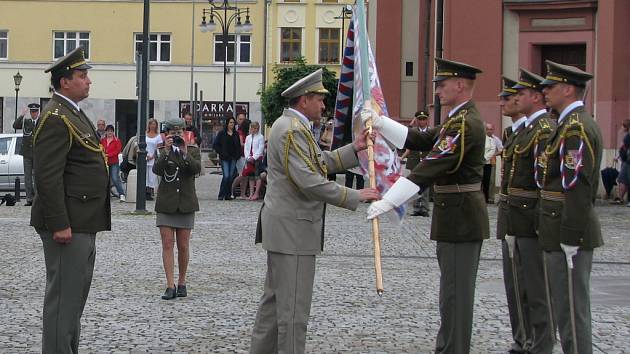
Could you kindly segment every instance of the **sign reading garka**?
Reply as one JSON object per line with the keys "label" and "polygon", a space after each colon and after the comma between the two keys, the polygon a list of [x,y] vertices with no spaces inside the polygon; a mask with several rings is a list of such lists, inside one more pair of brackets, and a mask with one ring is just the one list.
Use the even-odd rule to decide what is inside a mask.
{"label": "sign reading garka", "polygon": [[[196,103],[197,121],[195,124],[199,129],[201,137],[201,149],[205,151],[211,149],[214,138],[218,132],[222,130],[226,118],[233,117],[243,112],[248,119],[249,117],[249,102],[236,102],[236,115],[233,102],[204,101]],[[179,101],[180,113],[190,112],[190,101]]]}

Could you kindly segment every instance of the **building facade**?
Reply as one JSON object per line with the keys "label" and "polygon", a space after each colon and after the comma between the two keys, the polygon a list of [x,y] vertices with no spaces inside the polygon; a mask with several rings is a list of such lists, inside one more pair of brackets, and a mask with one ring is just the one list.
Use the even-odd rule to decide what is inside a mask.
{"label": "building facade", "polygon": [[[262,121],[258,91],[273,79],[273,65],[290,65],[295,58],[304,57],[309,64],[321,64],[339,72],[342,41],[342,26],[350,21],[339,19],[343,5],[352,0],[230,0],[229,4],[243,10],[247,8],[252,30],[236,33],[237,17],[232,20],[225,47],[219,18],[215,17],[216,28],[212,31],[201,31],[201,21],[210,22],[210,13],[203,11],[212,7],[207,0],[152,0],[150,15],[150,114],[160,120],[181,114],[181,110],[190,110],[190,101],[197,98],[201,126],[208,139],[220,126],[221,118],[243,111],[254,121]],[[0,127],[3,132],[13,131],[12,126],[16,113],[20,114],[30,102],[46,103],[51,94],[49,75],[43,72],[52,62],[77,46],[82,46],[91,65],[90,76],[93,82],[90,95],[81,105],[92,119],[102,118],[114,125],[122,138],[128,138],[136,133],[138,105],[137,98],[136,51],[141,49],[143,17],[143,0],[2,0],[0,4],[0,83]],[[17,107],[13,76],[18,72],[23,76],[18,92]],[[206,147],[212,142],[204,138]],[[219,6],[223,1],[214,0]],[[241,24],[247,19],[242,15]],[[224,71],[224,58],[227,63]]]}
{"label": "building facade", "polygon": [[594,74],[595,78],[589,85],[585,101],[588,108],[594,115],[602,131],[606,152],[603,164],[610,165],[615,151],[620,142],[619,132],[623,119],[630,118],[630,50],[626,39],[630,31],[630,0],[501,0],[479,1],[455,0],[371,0],[370,5],[371,31],[378,68],[389,110],[395,118],[409,119],[414,111],[433,105],[433,59],[440,49],[437,45],[439,4],[443,4],[443,42],[442,51],[443,57],[468,63],[481,68],[484,72],[478,77],[474,98],[485,120],[499,127],[506,127],[510,122],[501,116],[497,98],[501,83],[501,75],[517,79],[518,68],[522,67],[545,75],[545,59],[576,66]]}

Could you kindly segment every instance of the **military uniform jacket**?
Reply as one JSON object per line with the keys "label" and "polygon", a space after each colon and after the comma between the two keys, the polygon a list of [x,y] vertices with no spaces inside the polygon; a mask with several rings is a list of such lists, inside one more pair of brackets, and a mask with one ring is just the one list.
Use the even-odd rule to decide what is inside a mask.
{"label": "military uniform jacket", "polygon": [[327,179],[327,174],[339,172],[358,165],[358,160],[352,144],[347,145],[331,152],[321,150],[315,141],[310,130],[295,112],[285,109],[282,116],[273,123],[271,136],[268,142],[267,161],[268,183],[263,205],[259,216],[256,239],[257,243],[261,242],[265,250],[286,254],[313,255],[321,253],[323,246],[323,235],[325,203],[331,204],[354,211],[359,205],[360,193],[356,190],[347,188]]}
{"label": "military uniform jacket", "polygon": [[109,193],[109,179],[106,158],[96,137],[95,128],[83,111],[79,111],[63,98],[55,94],[43,110],[33,138],[35,181],[38,190],[34,200],[31,212],[31,225],[37,229],[53,232],[71,227],[73,232],[90,233],[111,229],[111,217]]}
{"label": "military uniform jacket", "polygon": [[181,153],[161,147],[159,150],[159,157],[155,162],[152,169],[155,174],[162,177],[159,184],[155,206],[155,212],[170,214],[179,213],[191,213],[199,210],[199,206],[195,188],[195,175],[199,174],[201,170],[201,159],[199,149],[195,146],[187,146],[187,152],[186,157]]}
{"label": "military uniform jacket", "polygon": [[33,156],[33,145],[32,140],[36,127],[38,121],[33,120],[30,115],[26,116],[21,114],[13,124],[13,129],[22,129],[23,135],[21,146],[20,154],[24,158],[32,160]]}
{"label": "military uniform jacket", "polygon": [[505,164],[511,169],[505,176],[507,200],[509,207],[508,227],[507,234],[519,237],[537,237],[536,229],[537,225],[538,198],[537,187],[534,177],[534,165],[535,155],[546,143],[555,126],[555,122],[545,113],[536,118],[527,127],[523,127],[515,136],[511,148],[505,151],[504,160],[509,161]]}
{"label": "military uniform jacket", "polygon": [[[485,127],[473,102],[469,101],[454,113],[440,129],[434,128],[424,133],[410,128],[405,147],[416,150],[431,149],[428,155],[408,176],[410,180],[424,188],[434,182],[438,186],[467,185],[481,182],[484,161]],[[434,202],[431,236],[431,240],[451,242],[463,242],[483,240],[489,237],[489,223],[486,204],[481,190],[461,193],[434,193]]]}
{"label": "military uniform jacket", "polygon": [[600,175],[599,170],[602,154],[602,141],[600,129],[582,105],[569,112],[552,133],[543,151],[539,152],[536,158],[536,168],[535,175],[538,186],[542,188],[540,201],[539,240],[546,251],[561,251],[560,243],[576,246],[589,250],[603,245],[599,220],[594,208]]}
{"label": "military uniform jacket", "polygon": [[500,194],[497,211],[497,239],[503,240],[508,232],[509,205],[507,201],[507,190],[509,177],[509,173],[511,173],[511,159],[507,157],[512,155],[514,141],[517,134],[512,131],[512,127],[508,127],[503,131],[502,140],[504,148],[502,154],[502,160]]}

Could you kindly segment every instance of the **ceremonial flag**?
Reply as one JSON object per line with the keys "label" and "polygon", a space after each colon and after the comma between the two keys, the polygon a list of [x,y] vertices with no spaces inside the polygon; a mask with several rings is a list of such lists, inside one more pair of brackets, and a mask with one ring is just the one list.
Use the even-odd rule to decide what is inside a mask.
{"label": "ceremonial flag", "polygon": [[[362,33],[356,17],[357,6],[353,6],[353,17],[348,28],[346,44],[344,51],[336,102],[333,147],[339,147],[351,142],[364,128],[361,118],[360,113],[364,106],[366,96],[371,102],[372,109],[380,115],[389,116],[380,83],[373,55],[366,32]],[[374,147],[375,172],[377,188],[383,195],[402,174],[400,159],[395,148],[391,147],[383,137],[377,132]],[[368,161],[367,151],[363,150],[358,155],[361,166],[353,172],[363,175],[367,181]],[[405,205],[395,209],[398,223],[400,222],[405,214]],[[362,75],[361,65],[367,66],[367,75]],[[364,95],[363,88],[369,90],[368,95]],[[366,57],[360,53],[368,53]]]}

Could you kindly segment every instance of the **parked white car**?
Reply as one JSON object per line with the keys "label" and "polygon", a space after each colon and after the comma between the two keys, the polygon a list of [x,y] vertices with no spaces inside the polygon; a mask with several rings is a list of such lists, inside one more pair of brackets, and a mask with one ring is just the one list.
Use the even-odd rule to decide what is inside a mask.
{"label": "parked white car", "polygon": [[15,187],[15,180],[17,176],[20,180],[20,187],[23,192],[25,189],[24,179],[23,158],[19,154],[22,142],[22,134],[0,134],[0,191],[13,191]]}

